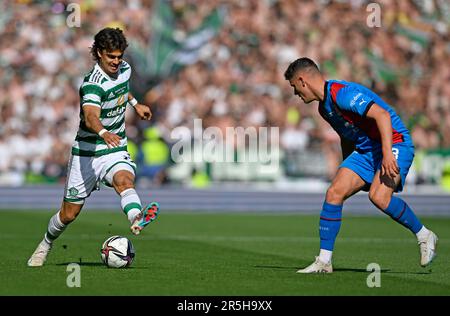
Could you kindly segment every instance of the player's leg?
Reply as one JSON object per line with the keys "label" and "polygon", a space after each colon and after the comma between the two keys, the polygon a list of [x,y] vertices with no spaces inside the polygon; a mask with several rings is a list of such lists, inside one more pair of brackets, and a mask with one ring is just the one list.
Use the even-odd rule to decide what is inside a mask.
{"label": "player's leg", "polygon": [[320,217],[320,228],[321,250],[326,254],[321,258],[325,259],[329,259],[324,262],[331,262],[331,256],[330,252],[334,249],[335,240],[340,228],[342,216],[342,210],[344,201],[362,189],[366,184],[364,180],[354,171],[344,167],[345,168],[340,168],[335,178],[327,191],[325,201],[324,201]]}
{"label": "player's leg", "polygon": [[45,262],[48,255],[52,247],[54,241],[63,233],[66,228],[78,215],[83,207],[83,203],[74,203],[63,201],[61,208],[57,213],[53,215],[49,221],[46,232],[43,239],[38,246],[32,255],[29,259],[27,264],[31,267],[37,267],[42,266]]}
{"label": "player's leg", "polygon": [[375,206],[415,234],[417,234],[423,226],[419,219],[416,216],[408,205],[400,198],[392,195],[399,184],[401,176],[397,175],[394,179],[387,175],[381,175],[381,171],[379,169],[375,174],[369,193],[369,199]]}
{"label": "player's leg", "polygon": [[103,178],[105,184],[111,185],[120,196],[122,209],[127,216],[131,224],[130,228],[133,234],[138,235],[143,228],[156,219],[159,211],[159,203],[153,202],[143,208],[142,207],[141,201],[135,189],[134,181],[135,181],[135,163],[130,159],[129,154],[125,152],[126,153],[117,153],[112,156],[108,164],[105,164],[105,174]]}
{"label": "player's leg", "polygon": [[64,198],[60,210],[52,216],[48,224],[46,233],[28,262],[28,266],[43,266],[48,254],[52,247],[53,243],[63,232],[70,223],[75,220],[82,208],[85,200],[96,186],[98,176],[96,174],[93,157],[71,156],[68,165],[68,170],[66,183],[64,191]]}
{"label": "player's leg", "polygon": [[394,192],[402,182],[401,176],[399,173],[394,179],[386,175],[382,175],[379,169],[375,175],[369,194],[369,198],[375,206],[391,217],[394,220],[411,231],[416,235],[420,247],[421,259],[420,264],[424,266],[428,265],[434,258],[436,254],[436,244],[438,239],[436,235],[425,227],[417,217],[412,210],[404,200],[393,195]]}
{"label": "player's leg", "polygon": [[[119,163],[111,171],[109,176],[112,177],[111,184],[115,190],[120,196],[121,200],[121,206],[123,211],[127,216],[130,222],[132,223],[137,215],[141,213],[142,207],[141,201],[135,189],[134,182],[134,174],[129,166],[125,164],[122,167]],[[106,179],[110,178],[107,175]],[[129,170],[126,169],[130,168]]]}
{"label": "player's leg", "polygon": [[[134,174],[129,171],[131,170],[120,170],[114,173],[112,184],[117,193],[121,196],[121,205],[123,210],[126,214],[131,223],[131,227],[130,228],[133,234],[138,235],[143,228],[156,219],[159,211],[159,204],[155,202],[152,202],[143,209],[141,205],[140,199],[134,187]],[[123,163],[122,166],[118,166],[118,168],[123,167]]]}
{"label": "player's leg", "polygon": [[306,268],[296,271],[299,273],[332,272],[332,267],[331,262],[335,241],[340,229],[341,224],[343,203],[348,198],[362,189],[367,184],[356,172],[346,167],[341,167],[338,172],[327,191],[320,216],[319,228],[320,242],[320,252],[315,262]]}

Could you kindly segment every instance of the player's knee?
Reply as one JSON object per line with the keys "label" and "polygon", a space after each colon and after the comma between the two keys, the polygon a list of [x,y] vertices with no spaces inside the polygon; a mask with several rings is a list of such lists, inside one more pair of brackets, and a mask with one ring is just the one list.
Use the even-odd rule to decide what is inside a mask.
{"label": "player's knee", "polygon": [[64,207],[64,205],[60,212],[60,219],[62,223],[66,225],[74,221],[78,215],[80,211],[78,208],[78,207],[73,208],[69,207]]}
{"label": "player's knee", "polygon": [[133,182],[122,182],[114,185],[115,190],[120,194],[122,192],[128,189],[134,188],[134,186]]}
{"label": "player's knee", "polygon": [[345,194],[335,186],[330,186],[327,191],[326,196],[326,200],[328,203],[337,204],[342,204],[345,198]]}
{"label": "player's knee", "polygon": [[370,200],[375,206],[381,210],[385,210],[388,206],[389,205],[390,197],[388,196],[386,196],[380,192],[376,190],[371,190],[369,193],[369,198]]}
{"label": "player's knee", "polygon": [[74,221],[77,216],[77,214],[70,214],[66,213],[68,214],[61,214],[60,218],[62,223],[66,225]]}
{"label": "player's knee", "polygon": [[117,192],[121,192],[128,189],[133,188],[134,188],[134,177],[131,173],[125,172],[124,173],[118,174],[114,176],[113,185]]}

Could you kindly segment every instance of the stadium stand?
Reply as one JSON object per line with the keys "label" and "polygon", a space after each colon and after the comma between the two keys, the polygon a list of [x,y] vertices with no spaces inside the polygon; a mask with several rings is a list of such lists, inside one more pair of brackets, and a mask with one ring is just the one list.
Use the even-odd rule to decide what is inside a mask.
{"label": "stadium stand", "polygon": [[[316,107],[299,103],[283,78],[283,73],[289,62],[300,56],[309,56],[316,60],[329,77],[361,82],[375,90],[390,103],[409,125],[417,150],[414,181],[418,183],[439,183],[447,160],[450,143],[450,46],[450,3],[437,0],[405,1],[378,1],[382,7],[382,28],[371,28],[366,25],[368,1],[271,0],[209,1],[178,0],[174,1],[120,0],[46,1],[21,0],[0,2],[0,35],[0,185],[19,185],[27,183],[63,182],[70,148],[78,126],[79,105],[78,88],[83,75],[93,64],[89,51],[93,35],[105,26],[118,26],[124,30],[130,44],[125,58],[134,66],[133,90],[140,102],[151,105],[155,116],[150,125],[157,128],[166,144],[172,146],[171,130],[183,125],[192,130],[192,119],[202,119],[204,128],[214,126],[224,129],[228,126],[254,127],[279,126],[282,170],[268,170],[265,178],[255,169],[263,166],[212,166],[188,164],[168,172],[173,181],[182,181],[193,174],[195,168],[206,171],[213,180],[274,181],[282,177],[321,177],[328,180],[333,175],[340,160],[339,141],[337,136],[317,114]],[[140,150],[149,123],[139,122],[131,111],[127,119],[127,133]],[[67,8],[71,2],[79,4],[81,11],[81,27],[68,27],[66,22],[71,13]]]}

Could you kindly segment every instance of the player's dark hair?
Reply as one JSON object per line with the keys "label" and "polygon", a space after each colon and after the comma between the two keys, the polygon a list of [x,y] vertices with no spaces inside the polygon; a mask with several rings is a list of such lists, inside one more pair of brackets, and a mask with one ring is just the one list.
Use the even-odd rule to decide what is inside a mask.
{"label": "player's dark hair", "polygon": [[98,51],[101,52],[104,50],[108,51],[121,50],[123,53],[128,46],[127,41],[121,29],[117,28],[108,28],[103,29],[96,34],[94,38],[94,43],[91,49],[91,53],[94,59],[98,62],[101,60],[97,53]]}
{"label": "player's dark hair", "polygon": [[296,60],[290,64],[284,74],[285,79],[287,80],[291,80],[297,71],[302,70],[313,70],[319,72],[321,71],[319,69],[315,62],[310,59],[306,57],[304,57]]}

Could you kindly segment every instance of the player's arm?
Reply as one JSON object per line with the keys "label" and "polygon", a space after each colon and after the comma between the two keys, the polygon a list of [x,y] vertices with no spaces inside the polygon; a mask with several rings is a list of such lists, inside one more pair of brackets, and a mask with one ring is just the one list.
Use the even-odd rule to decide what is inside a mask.
{"label": "player's arm", "polygon": [[367,117],[373,119],[376,123],[381,137],[383,158],[382,162],[381,175],[387,174],[389,177],[394,178],[399,174],[399,168],[396,160],[392,152],[392,124],[390,114],[380,106],[374,103],[370,108],[367,113]]}
{"label": "player's arm", "polygon": [[116,147],[120,145],[121,138],[117,135],[106,130],[102,124],[100,120],[101,107],[94,105],[85,104],[83,107],[83,112],[85,120],[86,127],[91,131],[97,134],[104,139],[108,147]]}
{"label": "player's arm", "polygon": [[146,120],[150,120],[152,116],[152,113],[149,106],[141,104],[140,105],[137,101],[129,91],[128,96],[128,103],[133,106],[136,112],[141,119]]}
{"label": "player's arm", "polygon": [[355,147],[354,143],[345,138],[341,136],[341,143],[342,155],[344,161],[355,149]]}
{"label": "player's arm", "polygon": [[371,97],[358,90],[351,87],[347,87],[339,90],[335,96],[336,102],[341,109],[353,112],[363,117],[375,120],[381,136],[383,158],[381,171],[382,175],[386,174],[393,179],[399,172],[397,162],[392,152],[392,126],[390,114],[377,104],[374,101]]}

